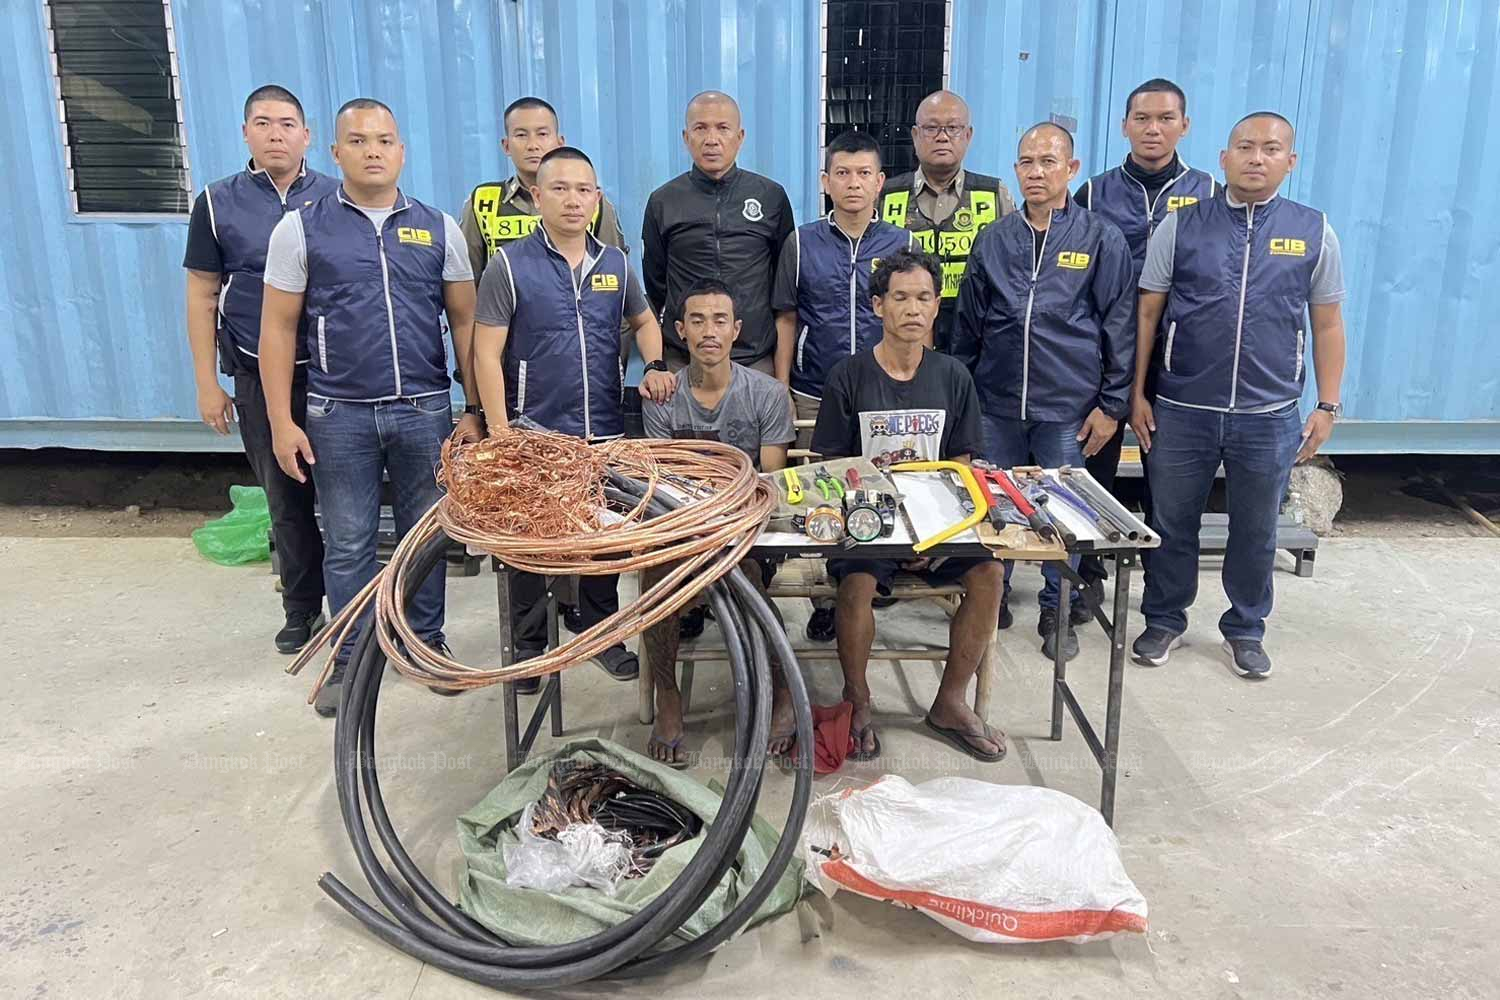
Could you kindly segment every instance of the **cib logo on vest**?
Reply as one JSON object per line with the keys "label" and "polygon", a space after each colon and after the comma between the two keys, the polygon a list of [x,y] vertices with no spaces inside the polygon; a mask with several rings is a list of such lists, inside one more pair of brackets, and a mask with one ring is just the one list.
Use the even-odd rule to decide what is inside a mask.
{"label": "cib logo on vest", "polygon": [[401,227],[397,229],[398,241],[404,244],[408,243],[425,246],[431,246],[433,242],[432,235],[429,230],[409,227]]}
{"label": "cib logo on vest", "polygon": [[595,292],[611,292],[620,290],[619,279],[617,275],[608,273],[599,273],[591,276],[591,290]]}
{"label": "cib logo on vest", "polygon": [[1091,260],[1090,254],[1077,251],[1063,251],[1058,254],[1056,265],[1060,268],[1082,270],[1087,269]]}
{"label": "cib logo on vest", "polygon": [[1300,239],[1286,238],[1271,238],[1269,251],[1271,255],[1296,256],[1302,257],[1306,255],[1306,242]]}

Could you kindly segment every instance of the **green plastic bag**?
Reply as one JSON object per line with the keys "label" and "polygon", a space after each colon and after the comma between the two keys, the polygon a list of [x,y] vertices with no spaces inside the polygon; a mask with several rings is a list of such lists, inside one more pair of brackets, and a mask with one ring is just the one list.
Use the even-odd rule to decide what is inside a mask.
{"label": "green plastic bag", "polygon": [[[459,902],[462,909],[490,929],[515,944],[556,945],[592,936],[633,916],[675,880],[702,843],[704,833],[665,852],[645,877],[624,880],[613,898],[591,887],[574,887],[555,893],[507,886],[503,845],[519,843],[513,827],[526,806],[543,795],[554,762],[565,759],[606,764],[645,788],[665,793],[711,824],[723,802],[720,790],[603,738],[581,738],[523,763],[458,821],[458,836],[466,861]],[[737,861],[701,907],[674,935],[680,943],[694,939],[715,926],[760,876],[781,833],[757,815],[738,852]],[[808,887],[803,878],[804,862],[796,856],[746,926],[789,911]]]}
{"label": "green plastic bag", "polygon": [[232,485],[229,492],[233,509],[227,514],[193,531],[191,537],[200,554],[218,564],[231,566],[269,560],[270,556],[269,538],[271,520],[265,491],[259,487]]}

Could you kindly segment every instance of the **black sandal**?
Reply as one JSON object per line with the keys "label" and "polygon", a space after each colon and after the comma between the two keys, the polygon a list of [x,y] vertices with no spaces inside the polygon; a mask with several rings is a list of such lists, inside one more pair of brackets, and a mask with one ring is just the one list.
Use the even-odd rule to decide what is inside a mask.
{"label": "black sandal", "polygon": [[971,735],[957,729],[953,729],[937,725],[928,714],[924,719],[924,724],[935,733],[975,760],[986,763],[994,763],[1003,760],[1007,752],[1004,736],[987,724],[984,725],[985,733],[983,738],[988,739],[998,744],[1000,748],[998,752],[990,752],[982,751],[970,742]]}

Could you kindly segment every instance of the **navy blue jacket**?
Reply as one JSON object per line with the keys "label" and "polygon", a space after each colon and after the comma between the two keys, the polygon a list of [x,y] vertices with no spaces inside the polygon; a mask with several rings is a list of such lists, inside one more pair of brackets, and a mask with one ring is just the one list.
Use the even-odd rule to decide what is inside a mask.
{"label": "navy blue jacket", "polygon": [[[983,412],[988,416],[1048,422],[1079,422],[1096,406],[1112,418],[1123,419],[1128,411],[1135,352],[1135,285],[1129,249],[1119,230],[1099,216],[1071,203],[1054,211],[1047,232],[1035,235],[1022,209],[988,226],[976,239],[960,292],[952,353],[973,371]],[[1042,242],[1040,258],[1034,265],[1034,239]]]}
{"label": "navy blue jacket", "polygon": [[794,390],[820,398],[827,374],[838,360],[874,346],[883,336],[883,323],[873,310],[869,289],[871,273],[879,260],[911,245],[914,239],[909,231],[881,221],[872,221],[859,239],[852,239],[835,223],[832,214],[796,229],[798,333],[790,381]]}
{"label": "navy blue jacket", "polygon": [[1212,199],[1178,210],[1172,280],[1164,316],[1166,331],[1157,382],[1158,398],[1182,405],[1221,411],[1255,409],[1298,400],[1304,387],[1307,316],[1313,273],[1322,250],[1325,217],[1322,212],[1278,196],[1261,205],[1230,206],[1225,191]]}
{"label": "navy blue jacket", "polygon": [[551,430],[589,440],[617,437],[624,433],[620,332],[625,309],[627,259],[622,249],[603,245],[590,234],[587,238],[592,263],[577,282],[572,269],[551,241],[543,225],[531,235],[499,248],[489,267],[505,266],[516,298],[503,358],[508,414],[513,419],[521,415]]}
{"label": "navy blue jacket", "polygon": [[[218,339],[221,369],[227,374],[256,373],[263,292],[262,280],[271,232],[287,211],[306,207],[339,187],[336,179],[304,167],[283,198],[265,170],[254,169],[253,162],[246,169],[209,184],[204,191],[212,231],[222,258],[222,274],[218,313]],[[297,362],[304,365],[308,358],[305,325],[298,333]]]}
{"label": "navy blue jacket", "polygon": [[1101,215],[1120,229],[1130,247],[1137,279],[1143,270],[1149,236],[1168,214],[1184,206],[1212,198],[1219,188],[1213,177],[1204,171],[1190,168],[1179,160],[1180,172],[1165,184],[1153,200],[1148,200],[1146,188],[1120,165],[1089,180],[1084,187],[1083,203],[1086,208]]}
{"label": "navy blue jacket", "polygon": [[303,309],[308,324],[310,355],[308,393],[334,399],[369,402],[434,394],[450,390],[443,336],[443,276],[446,233],[443,213],[397,192],[395,208],[377,234],[370,219],[338,189],[300,211],[306,246],[308,280]]}

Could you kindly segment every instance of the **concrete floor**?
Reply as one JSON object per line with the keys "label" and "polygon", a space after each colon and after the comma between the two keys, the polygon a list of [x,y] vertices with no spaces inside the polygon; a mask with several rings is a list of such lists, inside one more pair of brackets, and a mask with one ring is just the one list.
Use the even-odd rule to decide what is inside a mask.
{"label": "concrete floor", "polygon": [[[939,996],[1382,997],[1496,995],[1500,806],[1500,540],[1326,541],[1311,581],[1278,574],[1280,601],[1270,641],[1276,676],[1256,686],[1234,677],[1218,653],[1214,622],[1225,603],[1209,570],[1187,646],[1163,670],[1128,669],[1117,827],[1127,868],[1151,905],[1151,932],[1089,945],[983,946],[967,943],[921,915],[844,894],[812,903],[805,922],[821,932],[806,944],[790,914],[657,982],[574,990],[571,995],[690,997],[709,995]],[[186,539],[1,539],[5,727],[0,732],[0,799],[6,843],[0,874],[0,994],[9,997],[449,997],[490,995],[377,943],[314,887],[325,869],[364,889],[340,822],[329,774],[332,726],[302,704],[311,678],[287,678],[269,640],[279,614],[264,567],[226,570],[199,559]],[[452,886],[460,869],[452,820],[499,780],[499,689],[448,701],[400,680],[381,702],[385,795],[408,848],[441,885]],[[1030,603],[1036,572],[1019,573],[1018,626],[1004,636],[1004,669],[994,720],[1010,733],[1013,753],[1000,766],[976,766],[921,736],[916,717],[936,685],[931,664],[879,676],[887,761],[852,766],[838,781],[865,781],[893,769],[916,780],[955,771],[999,782],[1046,784],[1096,802],[1098,775],[1077,732],[1047,743],[1048,668],[1037,653]],[[584,665],[565,675],[569,734],[600,734],[643,749],[647,732],[635,722],[635,691]],[[492,653],[493,581],[491,576],[450,580],[451,636],[461,657]],[[711,752],[726,744],[723,677],[701,669],[688,736]],[[1090,633],[1071,675],[1087,709],[1102,712],[1104,640]],[[943,624],[937,608],[908,608],[886,623],[940,637]],[[762,813],[780,824],[791,780],[771,773]],[[810,671],[820,701],[837,698],[837,667],[821,663]],[[803,609],[785,608],[799,628]]]}

